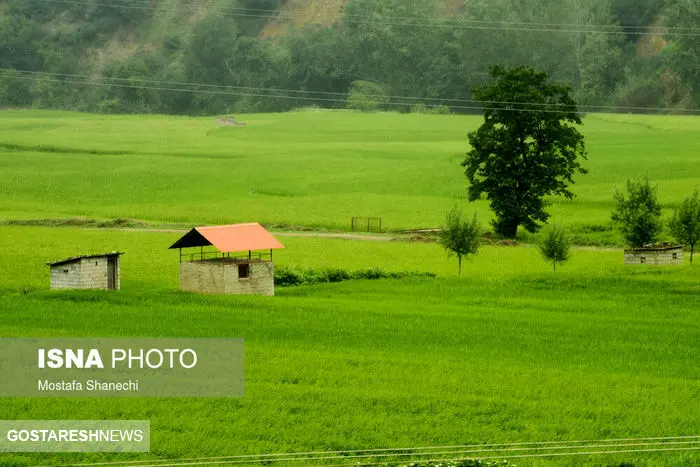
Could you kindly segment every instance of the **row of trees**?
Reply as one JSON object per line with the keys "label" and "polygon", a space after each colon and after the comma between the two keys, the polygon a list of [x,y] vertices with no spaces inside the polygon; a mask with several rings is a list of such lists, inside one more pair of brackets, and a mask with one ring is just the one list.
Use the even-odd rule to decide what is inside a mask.
{"label": "row of trees", "polygon": [[[581,165],[586,158],[584,137],[578,130],[582,122],[570,87],[550,83],[547,74],[528,67],[505,68],[497,66],[490,70],[495,83],[475,89],[476,99],[489,104],[484,110],[484,123],[468,135],[471,148],[462,164],[469,182],[468,199],[474,201],[486,196],[495,215],[493,225],[495,232],[506,238],[514,238],[520,226],[533,233],[547,223],[546,196],[563,196],[570,199],[575,195],[570,189],[574,175],[588,173]],[[612,217],[630,246],[639,248],[657,241],[662,231],[661,208],[655,188],[647,181],[641,182],[628,181],[628,194],[616,192],[617,207]],[[478,250],[481,231],[476,215],[470,223],[461,219],[461,211],[451,211],[440,234],[440,242],[447,251],[458,255],[460,273],[462,258]],[[700,238],[700,195],[698,191],[685,199],[668,224],[677,241],[689,247],[692,261],[695,246]],[[549,228],[541,247],[542,254],[555,266],[568,259],[570,243],[562,227]]]}
{"label": "row of trees", "polygon": [[[661,217],[661,209],[656,188],[651,186],[648,179],[643,181],[628,181],[626,194],[621,192],[615,194],[617,205],[611,216],[627,243],[634,248],[641,248],[653,244],[658,241],[663,230],[663,223]],[[461,274],[463,260],[478,253],[483,235],[483,230],[476,213],[471,220],[464,217],[461,209],[456,207],[448,212],[438,238],[439,242],[448,253],[457,257],[459,274]],[[688,247],[692,265],[695,249],[700,241],[700,191],[696,189],[693,194],[687,196],[668,222],[669,230],[677,242]],[[570,248],[572,243],[564,227],[560,225],[552,225],[545,233],[539,244],[539,249],[544,259],[551,262],[555,271],[558,264],[566,262],[571,256]]]}
{"label": "row of trees", "polygon": [[[640,29],[660,21],[670,28],[695,27],[700,21],[700,4],[692,0],[470,0],[468,9],[444,11],[444,1],[349,0],[339,20],[332,27],[313,25],[290,29],[280,37],[264,39],[260,32],[270,18],[260,18],[260,11],[236,15],[228,14],[235,8],[277,8],[282,0],[266,0],[263,7],[251,0],[227,0],[200,22],[190,21],[191,9],[186,2],[168,2],[169,24],[159,11],[139,8],[125,2],[82,0],[66,3],[37,0],[0,0],[0,68],[63,74],[43,77],[0,73],[0,105],[29,105],[110,112],[151,112],[201,114],[255,111],[280,111],[302,106],[343,107],[354,82],[372,83],[384,96],[409,96],[413,99],[387,99],[378,102],[379,107],[406,110],[421,101],[430,106],[447,105],[457,112],[472,112],[475,105],[453,101],[468,98],[472,89],[488,81],[488,64],[497,62],[509,66],[528,64],[547,73],[555,82],[572,86],[573,96],[580,104],[643,107],[689,106],[691,97],[700,103],[700,63],[696,52],[700,38],[693,35],[668,35],[657,39],[671,42],[662,50],[640,50]],[[141,42],[140,48],[113,56],[101,53],[126,36]],[[110,79],[86,84],[84,79],[62,75],[102,75]],[[168,29],[161,41],[153,41],[153,30]],[[186,86],[178,83],[195,83],[227,87]],[[307,94],[275,91],[271,89],[303,91]]]}
{"label": "row of trees", "polygon": [[[461,275],[463,261],[471,255],[477,254],[481,246],[483,232],[481,224],[476,213],[471,220],[465,218],[460,208],[456,207],[447,213],[446,220],[439,233],[438,242],[449,254],[456,256],[458,260],[458,273]],[[566,262],[571,257],[570,250],[571,242],[567,235],[564,226],[555,225],[548,229],[543,239],[538,246],[545,261],[551,262],[555,271],[558,264]]]}

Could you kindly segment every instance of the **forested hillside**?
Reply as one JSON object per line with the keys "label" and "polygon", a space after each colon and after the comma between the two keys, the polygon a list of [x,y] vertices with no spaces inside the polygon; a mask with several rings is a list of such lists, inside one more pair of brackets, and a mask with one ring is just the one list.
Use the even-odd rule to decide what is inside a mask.
{"label": "forested hillside", "polygon": [[700,2],[693,0],[313,0],[0,0],[0,106],[55,108],[103,112],[201,114],[278,111],[301,107],[345,107],[347,93],[357,81],[384,96],[384,108],[407,111],[418,103],[449,106],[454,113],[478,111],[478,103],[470,102],[472,88],[488,79],[489,64],[527,64],[546,71],[556,82],[570,84],[587,111],[668,112],[681,113],[700,105]]}

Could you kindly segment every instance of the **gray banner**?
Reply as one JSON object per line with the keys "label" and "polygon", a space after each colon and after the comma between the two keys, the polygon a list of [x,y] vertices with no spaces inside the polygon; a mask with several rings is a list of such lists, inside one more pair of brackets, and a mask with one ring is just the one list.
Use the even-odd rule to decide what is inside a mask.
{"label": "gray banner", "polygon": [[172,397],[243,397],[244,354],[243,339],[203,338],[169,338],[165,339],[121,338],[37,339],[0,338],[0,396],[37,397],[141,397],[145,396]]}
{"label": "gray banner", "polygon": [[57,420],[44,420],[38,421],[26,420],[6,421],[0,421],[0,452],[150,452],[150,421],[104,420],[87,420],[83,421]]}

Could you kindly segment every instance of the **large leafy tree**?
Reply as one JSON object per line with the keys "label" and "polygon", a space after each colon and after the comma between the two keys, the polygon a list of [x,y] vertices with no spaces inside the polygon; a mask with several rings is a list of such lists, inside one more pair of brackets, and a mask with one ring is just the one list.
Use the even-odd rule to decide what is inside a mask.
{"label": "large leafy tree", "polygon": [[491,68],[491,76],[495,79],[495,83],[476,89],[474,93],[475,98],[484,104],[484,122],[479,129],[467,135],[472,148],[462,164],[470,184],[468,194],[471,201],[477,200],[485,193],[496,216],[493,225],[498,233],[509,238],[514,238],[520,225],[531,232],[536,232],[548,219],[545,196],[560,195],[570,199],[574,196],[569,187],[576,173],[586,173],[580,162],[586,158],[584,138],[577,128],[582,123],[569,87],[549,83],[547,75],[528,67],[505,68],[497,66]]}

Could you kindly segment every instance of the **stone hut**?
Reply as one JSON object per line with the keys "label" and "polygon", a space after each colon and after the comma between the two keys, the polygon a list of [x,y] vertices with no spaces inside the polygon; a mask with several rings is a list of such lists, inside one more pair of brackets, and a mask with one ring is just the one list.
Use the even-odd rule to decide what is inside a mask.
{"label": "stone hut", "polygon": [[110,253],[75,256],[46,264],[50,267],[51,289],[87,289],[120,290],[120,256],[125,253],[115,251]]}
{"label": "stone hut", "polygon": [[664,244],[658,245],[648,245],[642,248],[629,249],[624,251],[625,264],[640,264],[663,265],[680,265],[684,264],[684,259],[682,246],[678,245]]}
{"label": "stone hut", "polygon": [[180,251],[179,288],[184,291],[213,294],[274,296],[274,266],[272,260],[273,250],[285,247],[258,223],[248,223],[223,226],[193,228],[170,247]]}

